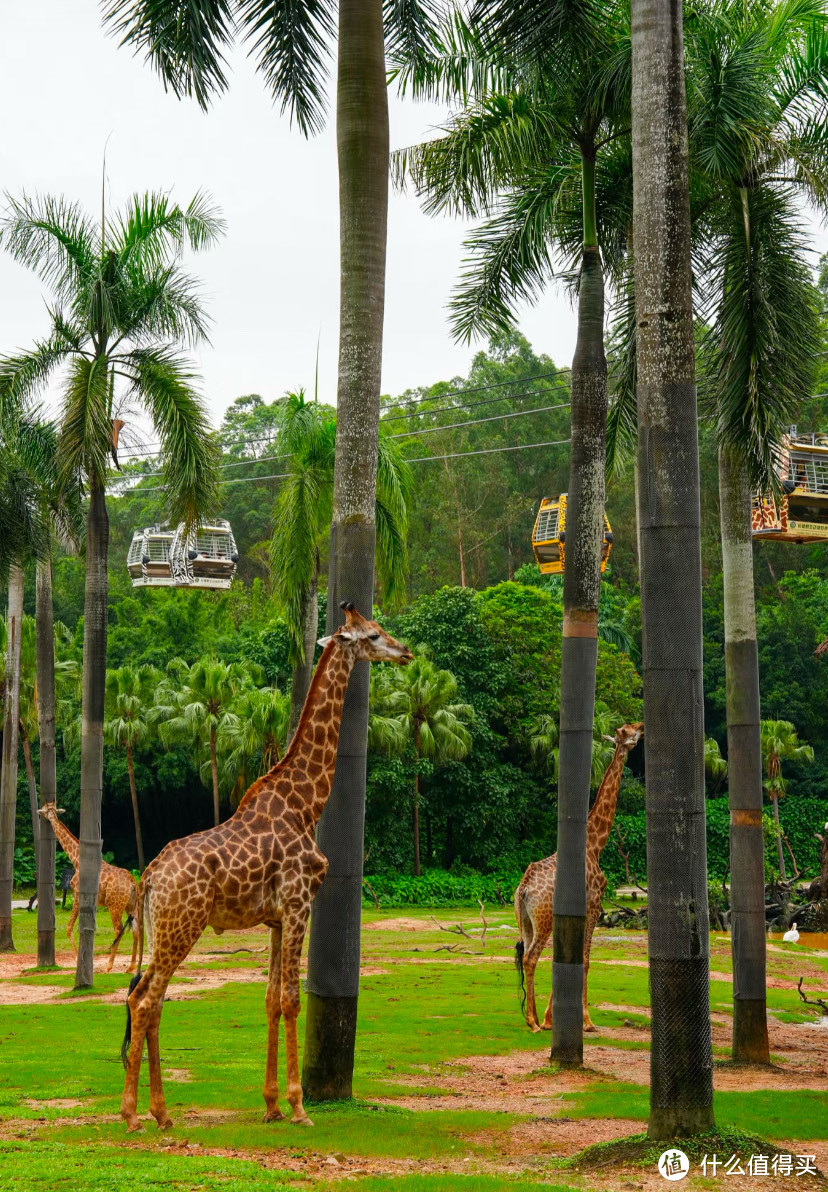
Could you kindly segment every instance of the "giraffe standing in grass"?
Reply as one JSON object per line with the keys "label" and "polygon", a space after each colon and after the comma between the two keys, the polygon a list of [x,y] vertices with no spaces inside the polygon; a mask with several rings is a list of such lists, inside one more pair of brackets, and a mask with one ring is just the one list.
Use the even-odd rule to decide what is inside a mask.
{"label": "giraffe standing in grass", "polygon": [[[127,1032],[122,1053],[127,1070],[121,1112],[131,1132],[141,1128],[137,1113],[137,1089],[145,1038],[149,1057],[150,1110],[162,1130],[171,1126],[162,1088],[159,1043],[159,1026],[165,992],[171,977],[208,925],[217,931],[247,929],[262,924],[270,927],[270,955],[266,1002],[268,1036],[264,1090],[265,1122],[283,1119],[278,1103],[277,1062],[280,1019],[284,1015],[288,1098],[294,1124],[311,1124],[303,1107],[298,1058],[297,1021],[300,1005],[300,956],[313,897],[326,875],[328,863],[315,842],[315,828],[331,791],[344,698],[351,673],[357,661],[409,662],[411,651],[345,603],[345,625],[319,643],[324,646],[293,740],[283,759],[250,787],[233,816],[217,827],[171,842],[146,869],[139,885],[138,922],[140,946],[138,971],[129,989]],[[141,975],[144,922],[149,928],[153,955]]]}
{"label": "giraffe standing in grass", "polygon": [[[133,946],[130,964],[126,971],[131,973],[135,966],[138,941],[135,917],[137,902],[137,884],[134,877],[127,870],[109,864],[102,859],[98,891],[98,907],[105,907],[109,912],[116,936],[110,950],[106,972],[111,971],[121,938],[127,926],[131,926],[133,933]],[[73,906],[67,926],[67,936],[76,952],[77,948],[73,934],[73,928],[79,912],[78,899],[79,877],[79,842],[58,817],[63,810],[50,801],[38,810],[39,815],[48,821],[75,871],[70,883],[73,899]]]}
{"label": "giraffe standing in grass", "polygon": [[[598,791],[587,821],[586,860],[587,909],[584,942],[583,1026],[585,1032],[595,1031],[587,1006],[587,981],[592,936],[600,915],[607,880],[600,868],[600,857],[609,837],[616,809],[619,788],[627,756],[643,735],[643,723],[622,725],[615,733],[615,750]],[[521,937],[515,948],[516,966],[524,983],[526,1021],[533,1031],[550,1030],[552,1026],[552,997],[551,993],[543,1022],[539,1023],[535,998],[534,981],[536,967],[553,931],[553,906],[557,859],[555,855],[529,865],[515,893],[514,900],[515,913]]]}

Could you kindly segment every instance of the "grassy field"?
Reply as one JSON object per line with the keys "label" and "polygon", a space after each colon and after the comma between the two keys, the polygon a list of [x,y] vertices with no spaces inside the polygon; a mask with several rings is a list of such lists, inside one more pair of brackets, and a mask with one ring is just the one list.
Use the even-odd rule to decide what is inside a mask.
{"label": "grassy field", "polygon": [[[101,1192],[168,1187],[206,1192],[300,1188],[341,1192],[355,1180],[368,1192],[493,1192],[516,1188],[617,1188],[607,1175],[577,1172],[564,1161],[585,1145],[644,1130],[648,1111],[649,1019],[645,938],[637,933],[598,931],[588,989],[597,1036],[588,1037],[585,1073],[560,1073],[548,1067],[548,1036],[530,1034],[522,1022],[511,956],[515,933],[508,907],[492,912],[486,945],[443,931],[459,920],[476,932],[473,911],[438,912],[365,913],[355,1102],[312,1107],[313,1130],[263,1122],[265,932],[205,936],[171,985],[160,1034],[172,1131],[162,1136],[149,1116],[144,1133],[127,1138],[118,1110],[123,1082],[119,1053],[125,1018],[127,947],[112,975],[98,974],[93,995],[74,995],[72,955],[61,950],[58,970],[34,971],[35,915],[14,912],[17,957],[0,957],[0,1185],[11,1192]],[[828,986],[828,954],[776,944],[770,952],[773,1072],[739,1073],[727,1065],[731,987],[729,940],[715,935],[711,941],[711,1002],[717,1070],[716,1115],[720,1128],[758,1133],[796,1153],[814,1153],[828,1167],[828,1032],[816,1029],[795,988],[799,975],[815,992]],[[549,996],[549,965],[539,968],[539,1001]],[[138,1112],[146,1112],[149,1093],[143,1076]],[[67,915],[59,912],[60,945]],[[110,937],[99,940],[102,958]]]}

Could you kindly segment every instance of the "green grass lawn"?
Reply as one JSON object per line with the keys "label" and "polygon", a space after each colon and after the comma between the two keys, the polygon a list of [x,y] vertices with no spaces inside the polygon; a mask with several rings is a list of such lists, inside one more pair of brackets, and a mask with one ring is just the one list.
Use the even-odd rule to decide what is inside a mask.
{"label": "green grass lawn", "polygon": [[[301,1131],[285,1123],[263,1124],[261,1091],[266,1033],[263,982],[233,981],[190,1000],[172,1000],[164,1006],[161,1034],[163,1070],[175,1072],[164,1088],[175,1126],[166,1149],[153,1123],[128,1141],[117,1115],[124,1079],[118,1053],[125,1023],[124,1005],[70,997],[74,971],[25,972],[10,983],[15,987],[54,985],[64,992],[56,1003],[2,1006],[0,1024],[0,1185],[11,1192],[45,1192],[52,1189],[101,1192],[168,1187],[209,1192],[310,1187],[316,1192],[339,1192],[349,1185],[335,1169],[322,1169],[326,1156],[341,1155],[344,1169],[362,1160],[371,1168],[386,1159],[395,1171],[359,1176],[361,1187],[372,1192],[494,1192],[515,1188],[566,1188],[574,1177],[558,1168],[549,1148],[513,1145],[512,1136],[531,1127],[533,1112],[583,1121],[586,1143],[590,1118],[647,1120],[648,1091],[642,1086],[599,1077],[561,1095],[549,1069],[546,1109],[527,1099],[525,1114],[468,1104],[450,1083],[464,1057],[537,1052],[535,1080],[547,1061],[549,1036],[530,1035],[522,1021],[511,954],[514,933],[490,933],[485,955],[471,941],[461,941],[469,956],[436,951],[455,939],[430,922],[430,912],[406,912],[399,917],[428,924],[428,930],[371,930],[373,923],[396,915],[365,914],[364,961],[353,1103],[309,1107],[315,1128]],[[646,1028],[635,1040],[613,1036],[614,1028],[648,1027],[647,968],[599,961],[640,960],[647,955],[640,934],[599,932],[589,981],[590,1001],[620,1008],[591,1010],[600,1034],[589,1041],[638,1055],[650,1044]],[[757,1132],[778,1140],[828,1138],[828,1091],[717,1092],[716,1113],[720,1126]],[[236,969],[258,976],[266,963],[263,954],[207,955],[244,946],[261,948],[265,934],[205,936],[188,971]],[[771,1010],[796,1022],[804,1019],[795,990],[768,990]],[[14,915],[17,949],[35,951],[35,915]],[[127,990],[124,952],[117,973],[96,975],[96,994]],[[711,981],[711,1004],[720,1012],[730,1006],[731,984]],[[439,912],[442,924],[475,923],[473,912]],[[457,1108],[428,1108],[428,1098],[453,1091]],[[538,1001],[548,998],[550,965],[538,969]],[[715,942],[712,969],[726,971],[720,940]],[[139,1113],[148,1110],[146,1067],[139,1094]],[[414,1109],[386,1102],[419,1095]],[[488,916],[491,923],[510,922],[506,909]],[[178,976],[182,993],[191,983],[186,965]],[[405,1159],[425,1167],[420,1173],[401,1170]],[[520,1094],[520,1078],[514,1079],[509,1092]],[[312,1178],[301,1164],[316,1165]],[[100,951],[111,942],[103,931]],[[800,954],[797,973],[808,960]]]}

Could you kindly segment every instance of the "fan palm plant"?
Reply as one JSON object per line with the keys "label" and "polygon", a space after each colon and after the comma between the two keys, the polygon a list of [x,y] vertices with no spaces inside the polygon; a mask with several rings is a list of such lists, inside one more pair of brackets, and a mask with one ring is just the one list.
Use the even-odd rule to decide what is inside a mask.
{"label": "fan palm plant", "polygon": [[[176,96],[192,95],[204,108],[227,87],[224,56],[233,40],[245,38],[270,93],[308,135],[324,124],[326,80],[335,39],[337,53],[336,109],[340,218],[340,340],[337,406],[339,427],[332,505],[329,616],[332,628],[343,598],[369,613],[372,604],[375,526],[374,521],[386,260],[389,140],[385,50],[419,60],[431,37],[435,0],[319,0],[286,4],[263,0],[182,5],[180,0],[107,0],[105,22],[139,53],[144,53]],[[352,678],[341,737],[355,741],[352,765],[340,748],[336,788],[320,824],[318,839],[324,853],[335,852],[326,887],[317,895],[311,931],[308,982],[308,1010],[303,1081],[306,1094],[320,1101],[351,1096],[358,988],[368,707],[367,673]],[[345,942],[334,957],[320,942],[334,938]],[[345,871],[336,873],[342,857]]]}
{"label": "fan palm plant", "polygon": [[148,741],[154,732],[152,711],[156,694],[162,678],[161,672],[149,665],[134,667],[127,665],[107,672],[104,730],[104,739],[108,744],[124,749],[127,765],[139,868],[143,873],[145,861],[134,767],[134,749]]}
{"label": "fan palm plant", "polygon": [[399,178],[410,175],[431,212],[450,210],[469,216],[489,216],[467,239],[468,263],[451,307],[455,333],[461,338],[511,325],[517,304],[538,297],[558,265],[578,295],[578,335],[571,373],[571,444],[561,676],[561,763],[559,779],[558,864],[561,879],[556,885],[554,964],[563,966],[554,987],[552,1058],[559,1063],[580,1064],[584,1055],[579,1013],[586,906],[585,851],[591,763],[603,516],[607,375],[604,342],[605,264],[616,276],[622,268],[629,217],[629,27],[625,7],[610,0],[574,8],[566,3],[510,5],[498,0],[476,0],[472,23],[455,19],[441,43],[443,54],[404,75],[420,93],[472,100],[469,106],[442,128],[443,135],[397,156]]}
{"label": "fan palm plant", "polygon": [[782,761],[814,762],[814,749],[799,739],[794,725],[790,722],[777,720],[762,720],[761,725],[761,749],[766,778],[764,784],[772,803],[773,810],[780,877],[786,881],[786,871],[783,849],[783,839],[779,817],[779,799],[785,795],[787,787],[782,772]]}
{"label": "fan palm plant", "polygon": [[[295,729],[309,688],[317,635],[320,551],[330,528],[336,440],[336,416],[330,409],[306,400],[303,390],[286,395],[281,417],[278,442],[279,450],[290,457],[289,474],[277,498],[271,549],[271,567],[275,592],[281,601],[291,640],[292,678],[290,724],[291,734]],[[413,484],[412,472],[394,439],[380,433],[375,504],[377,570],[384,602],[392,606],[404,594],[407,563],[407,508]]]}
{"label": "fan palm plant", "polygon": [[288,735],[291,705],[287,697],[276,688],[264,687],[241,691],[234,703],[234,717],[228,717],[220,727],[217,736],[218,750],[225,755],[222,770],[231,790],[231,797],[234,803],[238,803],[253,781],[269,771],[280,760]]}
{"label": "fan palm plant", "polygon": [[420,795],[420,774],[422,759],[428,759],[436,765],[466,757],[472,746],[472,736],[467,726],[473,719],[475,710],[469,705],[457,702],[457,681],[450,671],[439,669],[428,656],[420,651],[406,668],[381,669],[373,685],[372,714],[369,724],[369,739],[374,746],[390,752],[403,752],[410,742],[416,757],[416,764],[412,803],[415,876],[421,874],[419,817]]}
{"label": "fan palm plant", "polygon": [[200,659],[190,666],[178,658],[168,664],[166,677],[158,688],[151,720],[158,725],[160,738],[165,745],[194,744],[203,773],[212,784],[214,824],[220,823],[218,744],[219,733],[226,733],[229,726],[237,721],[235,705],[241,692],[254,686],[254,679],[261,679],[260,668],[210,659]]}
{"label": "fan palm plant", "polygon": [[91,986],[100,854],[100,813],[106,657],[107,568],[109,527],[105,496],[109,461],[117,463],[118,433],[134,407],[145,410],[162,442],[162,465],[172,519],[195,523],[216,500],[217,454],[191,368],[176,346],[206,338],[206,319],[194,280],[182,267],[180,257],[185,243],[197,251],[217,241],[224,223],[202,193],[183,209],[161,193],[135,196],[123,212],[98,224],[77,205],[56,197],[11,199],[0,229],[2,247],[44,281],[53,293],[49,334],[30,351],[0,359],[0,406],[23,407],[43,388],[55,370],[62,368],[62,404],[57,455],[58,474],[63,484],[82,477],[88,493],[84,627],[83,729],[81,768],[80,939],[76,978],[78,988]]}

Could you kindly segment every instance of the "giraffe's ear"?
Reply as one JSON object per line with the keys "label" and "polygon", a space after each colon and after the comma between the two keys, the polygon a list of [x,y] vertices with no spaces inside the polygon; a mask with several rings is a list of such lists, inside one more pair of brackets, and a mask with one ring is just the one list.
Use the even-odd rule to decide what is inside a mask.
{"label": "giraffe's ear", "polygon": [[327,645],[332,639],[331,636],[326,636],[318,639],[317,644],[324,649]]}
{"label": "giraffe's ear", "polygon": [[603,739],[608,742],[615,744],[615,737],[608,735],[604,734],[606,735],[603,735]]}

